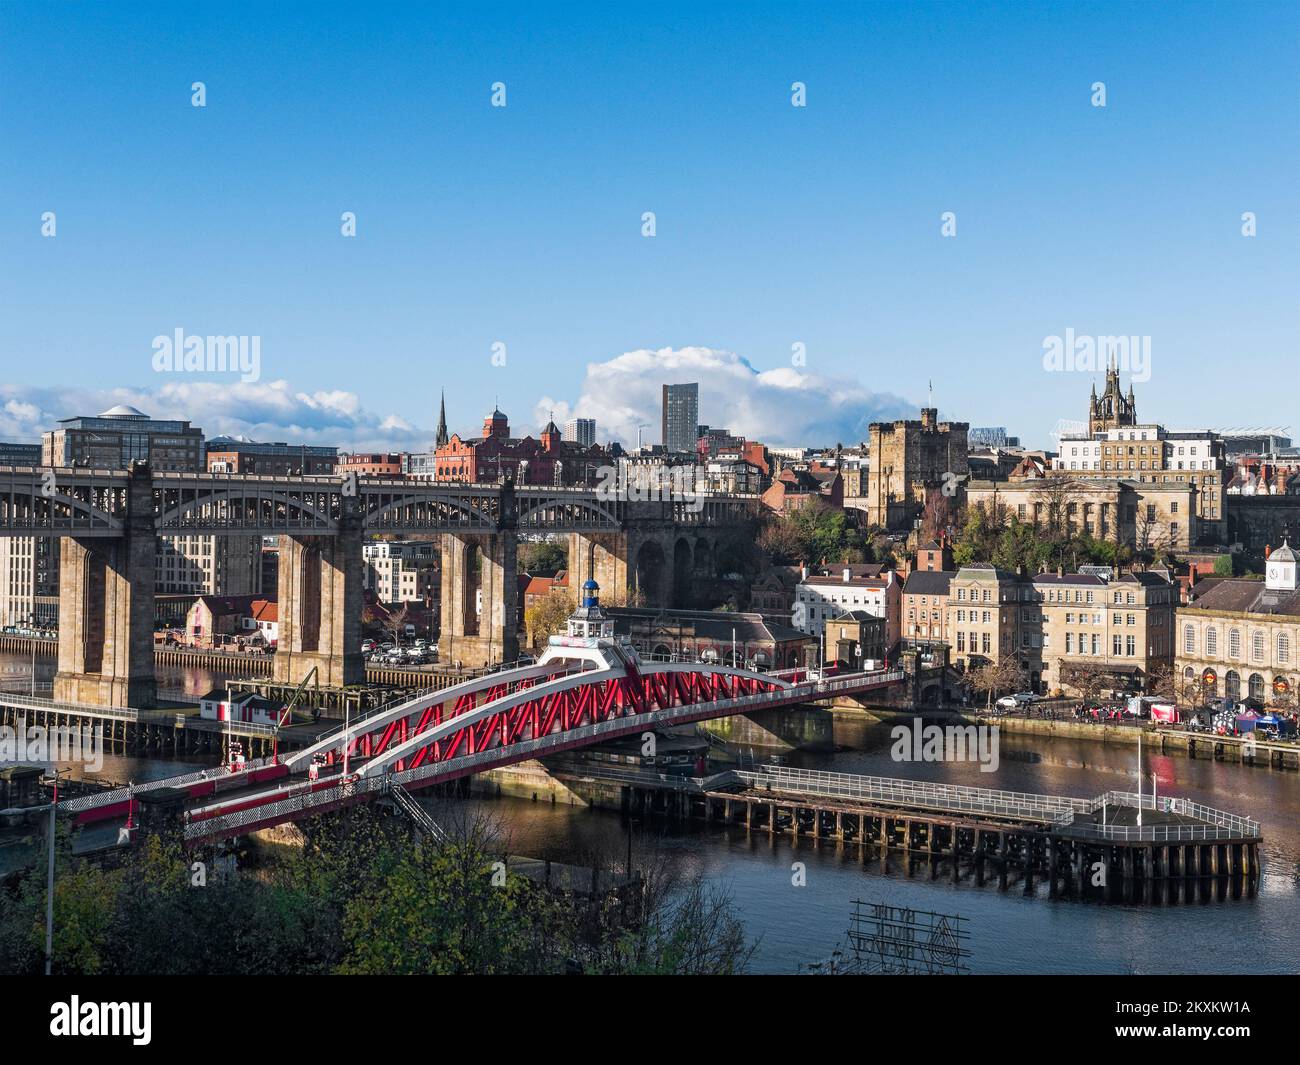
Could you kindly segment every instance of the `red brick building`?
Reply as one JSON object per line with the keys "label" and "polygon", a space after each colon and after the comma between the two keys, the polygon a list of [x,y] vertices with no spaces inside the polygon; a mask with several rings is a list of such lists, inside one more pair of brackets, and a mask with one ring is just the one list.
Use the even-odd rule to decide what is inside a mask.
{"label": "red brick building", "polygon": [[398,477],[402,476],[403,465],[401,453],[344,453],[339,456],[336,473],[354,473],[360,475]]}
{"label": "red brick building", "polygon": [[548,422],[539,438],[511,438],[507,416],[495,408],[484,420],[481,438],[466,438],[454,433],[446,444],[436,449],[434,480],[464,483],[495,483],[508,476],[520,484],[547,485],[570,485],[596,483],[599,467],[611,465],[614,457],[607,449],[594,445],[589,447],[572,441],[564,441],[560,430],[553,421]]}

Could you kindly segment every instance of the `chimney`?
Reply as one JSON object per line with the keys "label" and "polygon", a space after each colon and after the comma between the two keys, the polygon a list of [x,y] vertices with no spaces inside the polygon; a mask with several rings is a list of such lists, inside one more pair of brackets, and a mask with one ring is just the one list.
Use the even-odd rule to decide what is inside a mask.
{"label": "chimney", "polygon": [[807,581],[808,573],[808,568],[806,564],[800,567],[801,580]]}
{"label": "chimney", "polygon": [[851,570],[846,566],[842,572],[843,581],[847,583],[851,580]]}

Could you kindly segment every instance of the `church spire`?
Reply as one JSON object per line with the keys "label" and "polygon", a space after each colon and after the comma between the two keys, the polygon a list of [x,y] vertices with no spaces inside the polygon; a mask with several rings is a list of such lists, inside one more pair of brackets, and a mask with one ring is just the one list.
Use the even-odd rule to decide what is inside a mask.
{"label": "church spire", "polygon": [[446,446],[449,441],[449,436],[447,430],[445,411],[445,390],[441,390],[440,399],[440,408],[435,447],[440,448]]}

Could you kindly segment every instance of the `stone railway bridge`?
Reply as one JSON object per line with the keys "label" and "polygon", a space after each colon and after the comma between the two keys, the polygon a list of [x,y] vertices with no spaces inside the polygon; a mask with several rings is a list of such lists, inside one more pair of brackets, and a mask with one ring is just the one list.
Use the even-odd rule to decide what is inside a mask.
{"label": "stone railway bridge", "polygon": [[536,533],[567,535],[571,587],[594,576],[614,604],[629,592],[640,592],[649,605],[686,605],[693,585],[715,578],[727,564],[728,546],[761,509],[758,496],[700,493],[688,498],[649,500],[614,498],[598,489],[490,484],[453,484],[348,475],[299,477],[158,472],[139,462],[129,470],[0,466],[0,535],[60,537],[58,666],[54,692],[56,700],[93,705],[147,707],[155,702],[153,643],[156,538],[160,536],[211,535],[279,536],[279,636],[273,680],[295,685],[315,667],[322,686],[364,683],[364,663],[359,651],[363,577],[362,548],[365,535],[437,536],[441,543],[441,656],[475,666],[518,658],[517,548],[520,536]]}

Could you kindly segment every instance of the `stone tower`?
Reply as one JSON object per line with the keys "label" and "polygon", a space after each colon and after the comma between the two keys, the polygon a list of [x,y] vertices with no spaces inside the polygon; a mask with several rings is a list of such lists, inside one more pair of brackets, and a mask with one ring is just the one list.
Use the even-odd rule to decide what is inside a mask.
{"label": "stone tower", "polygon": [[1114,361],[1107,367],[1105,385],[1102,395],[1098,397],[1094,383],[1089,409],[1089,435],[1093,436],[1100,431],[1137,425],[1135,400],[1131,382],[1127,398],[1120,388],[1118,364]]}

